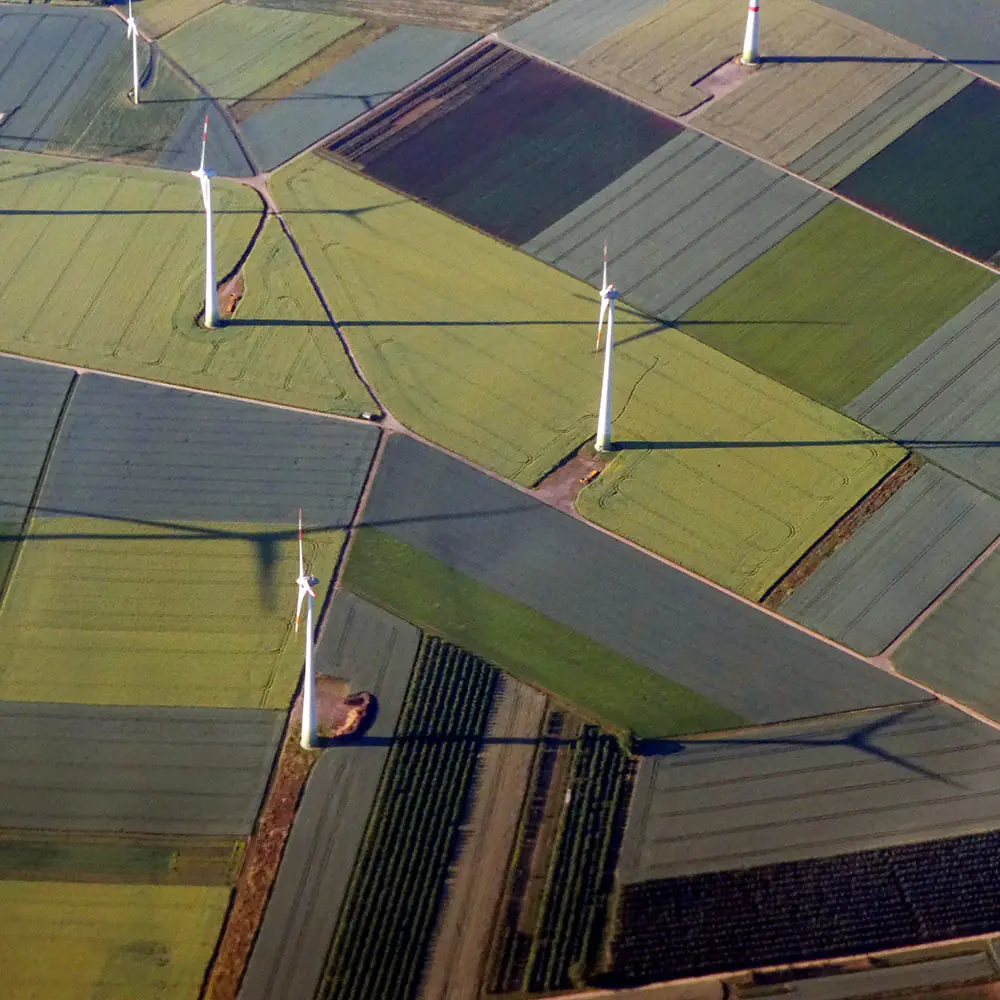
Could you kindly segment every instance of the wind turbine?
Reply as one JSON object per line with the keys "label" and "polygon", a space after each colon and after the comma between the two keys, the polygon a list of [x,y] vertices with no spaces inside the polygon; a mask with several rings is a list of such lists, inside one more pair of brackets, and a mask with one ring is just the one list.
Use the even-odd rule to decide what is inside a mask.
{"label": "wind turbine", "polygon": [[218,326],[218,298],[215,277],[213,227],[210,178],[215,176],[214,172],[205,168],[206,149],[209,117],[206,113],[204,124],[200,164],[198,170],[190,172],[200,183],[206,217],[206,247],[205,302],[204,324],[208,329]]}
{"label": "wind turbine", "polygon": [[139,105],[139,84],[138,61],[138,33],[137,24],[133,15],[132,6],[132,0],[129,0],[128,9],[127,30],[127,37],[131,40],[132,44],[133,86],[132,94],[134,104]]}
{"label": "wind turbine", "polygon": [[595,447],[600,452],[609,451],[613,447],[611,437],[612,373],[614,342],[614,325],[615,303],[619,295],[613,284],[608,282],[607,253],[607,245],[605,242],[602,286],[600,295],[601,303],[597,335],[597,347],[599,347],[602,330],[607,315],[607,332],[605,340],[605,347],[602,386]]}
{"label": "wind turbine", "polygon": [[302,509],[299,509],[298,538],[299,574],[297,579],[298,591],[295,625],[295,632],[299,630],[302,606],[304,599],[307,605],[306,628],[305,666],[303,688],[302,726],[300,744],[303,749],[311,749],[316,745],[317,733],[315,696],[315,672],[313,658],[315,586],[319,583],[318,579],[306,573],[303,554]]}
{"label": "wind turbine", "polygon": [[740,61],[746,66],[757,66],[759,62],[758,42],[759,38],[758,20],[759,16],[759,0],[749,0],[749,7],[742,55]]}

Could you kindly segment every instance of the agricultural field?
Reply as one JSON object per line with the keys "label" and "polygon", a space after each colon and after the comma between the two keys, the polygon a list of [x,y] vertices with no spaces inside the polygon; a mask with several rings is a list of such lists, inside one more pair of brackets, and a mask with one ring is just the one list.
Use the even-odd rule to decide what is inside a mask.
{"label": "agricultural field", "polygon": [[[3,238],[21,251],[6,256],[0,268],[0,281],[19,292],[9,303],[0,346],[14,353],[317,409],[356,414],[373,405],[360,385],[292,248],[274,223],[265,227],[244,269],[246,290],[233,323],[210,333],[196,323],[202,307],[204,217],[195,182],[166,173],[55,160],[38,161],[8,152],[0,160],[0,206]],[[235,268],[260,227],[262,206],[258,194],[242,187],[218,181],[214,186],[216,259],[220,277]]]}
{"label": "agricultural field", "polygon": [[138,0],[134,4],[134,12],[143,34],[153,38],[157,38],[169,32],[221,2],[221,0]]}
{"label": "agricultural field", "polygon": [[[280,101],[270,100],[275,92],[265,88],[232,108],[241,122],[243,134],[262,170],[271,171],[357,117],[367,112],[454,56],[477,39],[475,34],[412,25],[380,26],[388,29],[380,33],[373,24],[367,24],[332,45],[326,52],[339,47],[345,52],[364,40],[363,46]],[[299,73],[298,69],[275,83],[275,89],[293,75]]]}
{"label": "agricultural field", "polygon": [[167,996],[181,1000],[195,1000],[229,900],[227,887],[124,884],[90,884],[59,882],[0,880],[0,966],[4,971],[4,989],[9,997],[44,997],[48,1000],[73,1000],[86,996],[135,1000],[155,1000]]}
{"label": "agricultural field", "polygon": [[0,13],[0,42],[3,46],[5,61],[0,80],[0,107],[8,113],[0,129],[0,148],[41,152],[57,134],[111,54],[124,46],[124,26],[112,11],[60,7],[46,4],[40,7],[5,7]]}
{"label": "agricultural field", "polygon": [[868,711],[679,741],[648,741],[639,746],[641,758],[620,859],[619,880],[623,885],[789,863],[1000,829],[1000,782],[995,771],[1000,757],[1000,737],[995,729],[939,702]]}
{"label": "agricultural field", "polygon": [[131,52],[123,45],[116,48],[103,63],[97,75],[49,143],[46,151],[86,157],[152,164],[163,154],[187,113],[199,97],[197,90],[162,57],[155,56],[146,76],[150,53],[145,45],[140,50],[140,92],[142,104],[137,109],[128,97],[132,87]]}
{"label": "agricultural field", "polygon": [[429,637],[422,648],[393,739],[359,858],[356,862],[318,994],[322,1000],[407,1000],[415,996],[429,949],[459,830],[473,783],[478,756],[487,727],[498,673],[491,665],[451,645]]}
{"label": "agricultural field", "polygon": [[538,930],[527,963],[524,987],[530,993],[547,992],[581,985],[599,962],[609,907],[619,828],[627,808],[631,758],[620,746],[617,739],[593,726],[584,726],[575,741],[567,799],[542,904]]}
{"label": "agricultural field", "polygon": [[[989,126],[1000,110],[1000,94],[994,86],[978,80],[950,99],[838,184],[836,191],[943,243],[986,262],[1000,252],[1000,198],[990,182],[993,166],[1000,151],[1000,140]],[[898,183],[905,175],[906,184]]]}
{"label": "agricultural field", "polygon": [[[810,0],[781,0],[769,9],[761,37],[762,68],[758,71],[741,75],[737,66],[729,67],[729,80],[715,84],[712,73],[740,53],[746,14],[738,5],[721,6],[711,0],[672,0],[599,42],[571,62],[574,69],[667,114],[696,117],[698,128],[785,167],[914,73],[922,61],[934,58],[928,51]],[[572,16],[568,5],[564,17]]]}
{"label": "agricultural field", "polygon": [[739,718],[759,724],[928,698],[923,692],[691,576],[650,557],[505,484],[414,440],[393,434],[386,446],[345,571],[345,585],[488,659],[518,677],[554,693],[607,723],[648,735],[732,728]]}
{"label": "agricultural field", "polygon": [[340,589],[334,598],[316,649],[317,672],[345,680],[351,691],[366,691],[377,697],[378,711],[362,742],[342,742],[325,749],[308,780],[239,994],[242,1000],[299,1000],[316,995],[353,867],[358,856],[420,643],[420,633],[412,626]]}
{"label": "agricultural field", "polygon": [[677,324],[686,333],[806,395],[835,407],[842,407],[997,280],[996,276],[846,204],[830,205],[684,315]]}
{"label": "agricultural field", "polygon": [[217,99],[226,104],[231,104],[255,92],[362,24],[355,18],[221,3],[194,17],[164,36],[160,43],[165,51]]}
{"label": "agricultural field", "polygon": [[992,609],[1000,584],[1000,557],[993,551],[892,653],[892,660],[898,671],[993,718],[1000,718],[1000,688],[996,667],[1000,635]]}
{"label": "agricultural field", "polygon": [[1000,302],[1000,284],[996,284],[947,321],[925,341],[847,405],[844,412],[910,446],[944,468],[995,496],[1000,495],[1000,451],[997,447],[996,427],[1000,404],[997,309]]}
{"label": "agricultural field", "polygon": [[339,134],[328,150],[363,167],[373,178],[417,197],[511,243],[522,244],[597,193],[682,131],[679,126],[565,73],[489,41],[465,53],[442,74],[392,104],[369,122]]}
{"label": "agricultural field", "polygon": [[616,415],[615,431],[619,454],[577,498],[577,509],[588,519],[753,599],[759,599],[828,528],[879,482],[905,455],[901,448],[880,439],[863,426],[823,408],[670,329],[659,336],[658,353],[663,360],[645,372]]}
{"label": "agricultural field", "polygon": [[890,645],[1000,534],[1000,502],[933,465],[926,465],[864,524],[779,606],[782,613],[867,655],[876,655]]}
{"label": "agricultural field", "polygon": [[72,379],[72,372],[14,359],[0,358],[0,424],[4,459],[0,479],[0,597],[16,547],[16,542],[26,518],[51,444],[53,434],[66,400]]}
{"label": "agricultural field", "polygon": [[993,831],[956,838],[734,871],[724,871],[627,885],[621,893],[618,934],[613,944],[608,985],[626,985],[712,973],[861,954],[993,933],[1000,929],[1000,907],[994,894],[983,890],[999,876],[997,855],[1000,833]]}

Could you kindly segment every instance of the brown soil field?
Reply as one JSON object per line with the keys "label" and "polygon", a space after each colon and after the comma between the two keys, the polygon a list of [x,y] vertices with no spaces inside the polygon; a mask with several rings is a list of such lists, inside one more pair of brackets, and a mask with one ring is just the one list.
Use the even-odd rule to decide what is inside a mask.
{"label": "brown soil field", "polygon": [[683,116],[698,108],[696,123],[701,129],[784,166],[788,165],[918,68],[922,60],[933,58],[927,51],[810,0],[770,0],[762,14],[760,40],[762,65],[736,88],[717,97],[695,85],[741,52],[746,10],[741,4],[720,4],[715,0],[673,0],[654,14],[636,22],[585,52],[573,65],[575,69],[670,115]]}
{"label": "brown soil field", "polygon": [[829,529],[762,598],[760,603],[774,611],[841,546],[901,488],[915,475],[922,463],[917,456],[911,455],[898,465],[868,494]]}
{"label": "brown soil field", "polygon": [[546,705],[545,695],[505,675],[480,761],[471,813],[463,832],[462,848],[450,878],[430,962],[426,968],[421,1000],[467,1000],[480,994],[484,982],[491,941],[527,787]]}

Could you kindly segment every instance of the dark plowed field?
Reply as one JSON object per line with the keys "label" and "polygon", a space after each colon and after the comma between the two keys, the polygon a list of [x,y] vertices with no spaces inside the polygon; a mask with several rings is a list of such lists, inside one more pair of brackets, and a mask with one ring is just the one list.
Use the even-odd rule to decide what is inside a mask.
{"label": "dark plowed field", "polygon": [[1000,877],[1000,831],[959,838],[763,867],[636,884],[623,888],[620,911],[620,933],[613,946],[612,979],[621,985],[863,953],[994,932],[1000,928],[1000,896],[994,891]]}
{"label": "dark plowed field", "polygon": [[1000,114],[1000,89],[977,80],[926,117],[836,186],[835,190],[945,244],[987,261],[1000,250],[1000,191],[994,182],[995,166],[1000,153],[1000,132],[995,125]]}
{"label": "dark plowed field", "polygon": [[522,244],[587,200],[683,130],[678,125],[549,66],[490,42],[450,66],[446,72],[330,144],[329,150],[362,165],[374,178],[408,192],[511,243]]}

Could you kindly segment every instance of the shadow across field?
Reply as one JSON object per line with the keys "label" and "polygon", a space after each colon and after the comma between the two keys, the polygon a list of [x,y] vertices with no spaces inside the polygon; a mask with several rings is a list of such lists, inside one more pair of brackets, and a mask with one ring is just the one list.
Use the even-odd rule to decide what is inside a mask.
{"label": "shadow across field", "polygon": [[642,740],[637,747],[642,757],[672,757],[684,754],[687,750],[707,745],[759,747],[789,747],[812,748],[846,747],[868,755],[928,779],[955,787],[962,788],[961,783],[922,766],[907,758],[891,752],[873,742],[874,737],[881,731],[890,728],[927,706],[920,704],[905,707],[889,715],[837,737],[775,736],[702,738],[688,742],[671,739],[656,739]]}
{"label": "shadow across field", "polygon": [[821,440],[773,440],[689,441],[649,441],[629,440],[614,442],[614,451],[727,449],[841,447],[850,447],[862,445],[875,446],[902,446],[918,450],[949,449],[971,449],[1000,447],[1000,440],[938,440],[861,438],[855,439]]}
{"label": "shadow across field", "polygon": [[822,55],[811,56],[773,55],[760,57],[759,62],[763,64],[816,64],[833,63],[884,64],[947,65],[951,62],[969,66],[982,65],[989,66],[1000,65],[1000,60],[976,59],[967,60],[959,59],[947,61],[937,58],[878,56]]}

